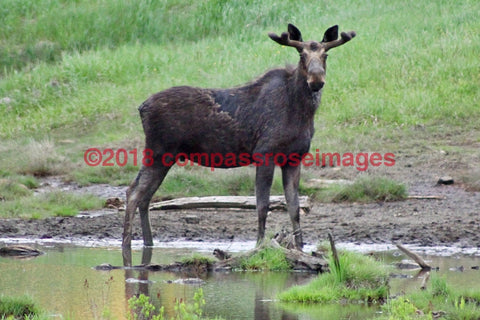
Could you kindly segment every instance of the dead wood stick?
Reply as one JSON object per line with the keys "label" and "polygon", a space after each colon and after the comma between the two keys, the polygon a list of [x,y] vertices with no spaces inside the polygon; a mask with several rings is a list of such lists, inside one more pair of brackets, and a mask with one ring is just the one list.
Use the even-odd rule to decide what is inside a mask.
{"label": "dead wood stick", "polygon": [[443,200],[447,198],[445,196],[433,195],[410,195],[406,197],[408,198],[406,199],[417,199],[424,200],[422,199],[429,200]]}
{"label": "dead wood stick", "polygon": [[328,233],[328,236],[331,248],[334,261],[334,264],[337,271],[341,270],[340,269],[340,264],[337,252],[332,234],[330,233]]}
{"label": "dead wood stick", "polygon": [[[252,209],[256,209],[256,198],[253,196],[210,196],[206,197],[192,197],[180,198],[154,203],[150,206],[150,210],[161,210],[182,209],[205,208],[231,208]],[[286,210],[286,201],[284,196],[270,196],[270,210],[275,210],[277,209]],[[308,196],[300,196],[299,201],[300,207],[307,212],[311,209]]]}
{"label": "dead wood stick", "polygon": [[412,252],[400,244],[396,244],[397,248],[401,250],[403,252],[409,257],[415,261],[422,269],[425,269],[430,270],[431,268],[431,266],[426,263],[420,256]]}
{"label": "dead wood stick", "polygon": [[427,284],[428,281],[430,276],[430,272],[428,270],[424,275],[420,288],[422,290],[426,290]]}

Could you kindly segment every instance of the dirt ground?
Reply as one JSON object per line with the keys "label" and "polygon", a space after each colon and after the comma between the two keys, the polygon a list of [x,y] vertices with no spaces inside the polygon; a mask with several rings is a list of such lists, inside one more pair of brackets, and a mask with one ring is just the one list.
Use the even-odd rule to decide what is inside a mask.
{"label": "dirt ground", "polygon": [[[397,154],[395,168],[384,168],[385,174],[406,184],[410,195],[430,195],[445,196],[443,200],[412,200],[364,204],[348,203],[335,204],[331,203],[314,203],[311,211],[301,217],[301,221],[305,242],[313,244],[326,239],[327,232],[333,232],[337,241],[360,243],[391,243],[399,241],[406,244],[416,244],[424,246],[453,245],[463,247],[480,247],[480,192],[467,191],[466,185],[459,183],[461,176],[469,173],[478,161],[480,147],[478,142],[469,145],[468,157],[456,152],[451,153],[435,150],[425,152]],[[174,210],[151,212],[152,227],[155,240],[168,241],[176,239],[203,241],[222,240],[256,240],[257,220],[255,210]],[[114,209],[106,209],[101,212],[88,212],[77,217],[67,218],[58,217],[41,220],[30,220],[12,219],[0,220],[0,237],[5,238],[21,237],[26,238],[81,239],[85,240],[108,239],[120,240],[122,234],[124,213]],[[270,212],[267,222],[267,232],[275,232],[285,228],[291,228],[288,213],[281,211]],[[91,186],[78,191],[96,193],[106,198],[113,196],[124,197],[125,187],[111,187],[103,185]],[[456,182],[452,185],[437,185],[438,177],[449,174]],[[334,175],[339,175],[338,170],[324,168],[321,175],[330,178]],[[134,229],[134,239],[142,238],[138,217]],[[57,178],[56,183],[49,183],[52,188],[67,188]],[[194,223],[186,216],[195,216],[199,218]],[[343,178],[351,174],[347,171],[343,171]]]}

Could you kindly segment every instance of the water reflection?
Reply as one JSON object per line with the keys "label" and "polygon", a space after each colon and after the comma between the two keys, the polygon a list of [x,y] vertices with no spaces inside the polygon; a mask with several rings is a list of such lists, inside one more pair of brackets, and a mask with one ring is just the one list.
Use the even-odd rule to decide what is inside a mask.
{"label": "water reflection", "polygon": [[[290,320],[298,320],[299,316],[292,312],[278,307],[273,300],[276,294],[288,286],[308,281],[314,275],[298,273],[294,274],[284,273],[279,273],[274,277],[277,281],[272,281],[272,277],[265,277],[265,273],[246,273],[242,272],[236,273],[227,272],[213,273],[202,272],[200,273],[191,271],[174,274],[175,277],[186,278],[200,278],[207,281],[206,286],[215,293],[220,294],[224,291],[224,283],[228,289],[227,300],[224,305],[207,303],[206,313],[215,316],[219,314],[233,316],[237,319],[271,320],[275,319]],[[135,296],[142,294],[150,296],[151,300],[158,303],[157,307],[169,302],[160,297],[169,295],[162,295],[162,289],[156,294],[150,290],[155,287],[149,277],[154,277],[159,273],[145,268],[131,267],[125,267],[125,295],[126,301]],[[152,247],[143,247],[141,266],[146,266],[152,263],[153,251]],[[232,300],[240,302],[239,310],[252,305],[254,309],[236,313],[231,308],[234,304]],[[124,263],[132,267],[131,252],[123,250]],[[193,292],[199,287],[195,287],[186,290]],[[238,282],[238,286],[232,286],[232,282]],[[183,299],[189,301],[188,293]],[[168,308],[166,308],[166,314],[170,313]],[[215,280],[209,284],[208,280]],[[253,310],[253,316],[249,315]],[[138,272],[137,277],[134,275]]]}
{"label": "water reflection", "polygon": [[[118,247],[102,248],[82,247],[54,244],[38,246],[45,254],[30,260],[18,260],[0,257],[0,295],[13,296],[29,295],[46,313],[59,315],[71,319],[94,319],[105,311],[109,311],[112,319],[127,319],[128,299],[139,294],[146,294],[157,308],[165,306],[165,314],[171,317],[174,313],[175,301],[182,299],[188,303],[193,302],[193,296],[200,286],[180,284],[170,282],[179,278],[198,277],[206,281],[201,286],[206,301],[205,314],[211,317],[219,316],[228,319],[368,319],[375,316],[376,309],[363,305],[345,305],[305,306],[282,304],[274,300],[278,293],[293,285],[309,282],[314,275],[291,273],[232,272],[196,274],[178,274],[167,272],[156,272],[131,268],[102,271],[94,270],[92,267],[105,263],[118,266],[122,264],[122,254]],[[430,271],[446,277],[448,283],[454,287],[466,289],[480,287],[480,271],[471,268],[480,265],[480,258],[462,256],[445,258],[424,256],[432,266],[440,267],[440,271]],[[147,248],[131,252],[135,264],[169,264],[192,253],[192,248]],[[399,278],[391,279],[391,294],[396,295],[401,292],[417,292],[423,280],[421,276],[415,277],[419,270],[394,272],[411,275],[409,279]],[[401,257],[386,253],[381,260],[388,263],[400,261]],[[462,265],[464,272],[450,270],[459,270]],[[136,282],[126,281],[135,278]]]}

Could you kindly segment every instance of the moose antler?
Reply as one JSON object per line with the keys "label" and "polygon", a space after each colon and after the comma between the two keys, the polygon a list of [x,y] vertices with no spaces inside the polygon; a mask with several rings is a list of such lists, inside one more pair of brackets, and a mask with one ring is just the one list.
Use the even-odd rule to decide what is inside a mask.
{"label": "moose antler", "polygon": [[[301,41],[291,40],[288,32],[283,32],[280,37],[274,33],[268,33],[269,37],[276,42],[282,45],[293,47],[300,51],[305,48],[305,43]],[[356,31],[351,31],[347,32],[341,32],[341,38],[339,39],[328,42],[321,42],[326,51],[344,44],[349,41],[356,36]]]}
{"label": "moose antler", "polygon": [[274,33],[268,33],[269,37],[276,42],[282,45],[293,47],[300,51],[304,48],[304,43],[300,41],[292,40],[290,39],[289,34],[288,32],[283,32],[280,37]]}
{"label": "moose antler", "polygon": [[341,38],[336,40],[325,43],[324,44],[325,51],[327,51],[333,48],[340,46],[349,41],[356,36],[356,32],[354,31],[350,31],[348,32],[342,32],[341,34]]}

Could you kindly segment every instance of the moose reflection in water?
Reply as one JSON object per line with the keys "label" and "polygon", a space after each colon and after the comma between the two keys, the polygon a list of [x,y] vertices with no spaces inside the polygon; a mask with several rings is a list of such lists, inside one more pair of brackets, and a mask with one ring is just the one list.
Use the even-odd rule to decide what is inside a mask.
{"label": "moose reflection in water", "polygon": [[[282,309],[274,310],[281,307],[275,306],[270,295],[272,280],[266,275],[258,274],[246,275],[254,277],[251,283],[255,286],[254,290],[255,294],[246,297],[240,289],[238,292],[230,289],[231,298],[235,300],[241,299],[243,305],[251,305],[253,308],[254,319],[263,320],[275,319],[290,320],[297,320],[299,316]],[[162,304],[173,305],[175,301],[164,301],[162,297],[164,290],[158,290],[153,281],[150,281],[150,276],[154,276],[157,271],[152,271],[144,267],[152,264],[153,247],[144,247],[142,250],[142,260],[140,266],[129,267],[125,268],[125,295],[126,301],[133,297],[142,294],[150,297],[150,301],[154,303],[158,310]],[[177,279],[198,278],[204,280],[204,284],[208,285],[209,280],[212,280],[214,285],[218,283],[224,283],[234,281],[240,281],[245,284],[244,273],[238,273],[239,278],[234,274],[227,272],[220,272],[212,273],[206,272],[196,273],[191,271],[187,272],[172,273],[171,275]],[[310,280],[313,274],[302,273],[286,274],[279,274],[282,278],[281,287],[293,285]],[[217,313],[219,308],[218,306],[210,307],[208,298],[205,307],[207,314],[212,312]],[[179,281],[172,281],[171,286],[192,286]],[[185,288],[194,291],[202,286],[197,284],[190,288]],[[211,314],[212,318],[219,314]],[[252,301],[245,301],[245,299],[252,299]],[[247,314],[244,318],[251,318]],[[168,307],[165,312],[168,313]],[[237,315],[241,318],[243,315]]]}

